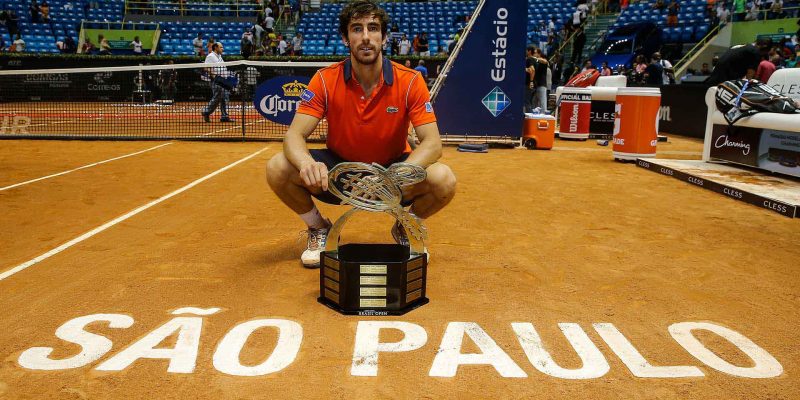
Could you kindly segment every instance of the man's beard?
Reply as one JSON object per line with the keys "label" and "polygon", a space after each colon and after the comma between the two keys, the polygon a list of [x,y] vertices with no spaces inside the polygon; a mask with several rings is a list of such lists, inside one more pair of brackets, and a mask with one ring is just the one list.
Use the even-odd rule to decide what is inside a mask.
{"label": "man's beard", "polygon": [[372,45],[368,46],[371,50],[369,55],[362,54],[361,47],[368,47],[363,45],[361,45],[354,47],[356,48],[351,47],[351,53],[359,64],[366,65],[371,65],[377,62],[380,53],[379,49]]}

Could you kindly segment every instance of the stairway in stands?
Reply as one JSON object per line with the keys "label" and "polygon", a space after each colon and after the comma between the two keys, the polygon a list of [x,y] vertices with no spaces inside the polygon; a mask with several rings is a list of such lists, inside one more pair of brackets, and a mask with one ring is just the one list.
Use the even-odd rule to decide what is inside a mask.
{"label": "stairway in stands", "polygon": [[[602,44],[602,40],[606,35],[619,16],[619,14],[601,14],[589,19],[585,26],[586,43],[580,58],[579,65],[594,54],[597,48]],[[572,56],[572,44],[568,44],[564,49],[564,60],[570,60]]]}

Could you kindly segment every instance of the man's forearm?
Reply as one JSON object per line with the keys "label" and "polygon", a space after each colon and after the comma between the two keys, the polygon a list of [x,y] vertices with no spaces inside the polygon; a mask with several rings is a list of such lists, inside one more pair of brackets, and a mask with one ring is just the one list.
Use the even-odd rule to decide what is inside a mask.
{"label": "man's forearm", "polygon": [[299,170],[305,162],[314,162],[314,161],[309,152],[304,138],[300,135],[296,134],[287,133],[283,143],[283,150],[285,155],[292,165]]}
{"label": "man's forearm", "polygon": [[429,166],[438,161],[442,154],[442,146],[440,141],[425,141],[423,140],[412,152],[409,156],[406,162],[427,168]]}

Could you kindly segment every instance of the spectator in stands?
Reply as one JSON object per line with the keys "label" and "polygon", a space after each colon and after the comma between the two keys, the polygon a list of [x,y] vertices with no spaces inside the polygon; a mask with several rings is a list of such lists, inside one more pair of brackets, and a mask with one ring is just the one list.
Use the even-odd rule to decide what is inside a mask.
{"label": "spectator in stands", "polygon": [[675,82],[673,67],[673,65],[667,60],[662,59],[661,53],[657,52],[652,54],[653,62],[659,64],[662,70],[662,84],[674,84]]}
{"label": "spectator in stands", "polygon": [[667,8],[667,25],[671,27],[676,27],[678,24],[678,18],[679,12],[681,7],[677,0],[672,0]]}
{"label": "spectator in stands", "polygon": [[755,2],[750,5],[749,10],[745,16],[745,21],[755,21],[759,19],[759,8],[758,6]]}
{"label": "spectator in stands", "polygon": [[273,56],[277,55],[279,39],[278,41],[278,35],[275,31],[268,33],[267,38],[268,51],[268,55],[272,55]]}
{"label": "spectator in stands", "polygon": [[429,44],[428,37],[426,32],[422,32],[420,39],[419,37],[418,46],[418,54],[421,56],[430,56]]}
{"label": "spectator in stands", "polygon": [[582,73],[594,69],[596,69],[592,64],[591,60],[586,60],[584,63],[582,68],[580,72]]}
{"label": "spectator in stands", "polygon": [[98,39],[99,45],[99,50],[98,54],[101,55],[110,55],[111,53],[111,49],[110,44],[107,39],[103,35],[99,35]]}
{"label": "spectator in stands", "polygon": [[214,47],[215,39],[213,36],[211,36],[208,41],[207,46],[207,50],[206,54],[211,55],[212,51],[213,52],[212,48]]}
{"label": "spectator in stands", "polygon": [[47,1],[43,1],[40,6],[40,9],[42,17],[42,21],[46,23],[50,23],[50,7]]}
{"label": "spectator in stands", "polygon": [[12,10],[8,12],[7,28],[9,32],[9,37],[12,38],[16,35],[20,35],[19,26],[19,16]]}
{"label": "spectator in stands", "polygon": [[666,7],[664,0],[655,0],[657,1],[653,3],[652,8],[656,10],[661,11],[665,9]]}
{"label": "spectator in stands", "polygon": [[265,19],[264,24],[264,28],[268,33],[273,32],[274,32],[275,18],[270,15],[268,15]]}
{"label": "spectator in stands", "polygon": [[192,42],[193,47],[195,56],[204,56],[203,34],[198,32],[197,36]]}
{"label": "spectator in stands", "polygon": [[142,55],[143,53],[143,47],[142,43],[139,38],[139,36],[135,36],[133,40],[128,46],[133,48],[133,53],[136,55]]}
{"label": "spectator in stands", "polygon": [[11,52],[24,52],[26,47],[26,43],[25,42],[22,38],[20,34],[17,34],[17,38],[12,44],[12,45],[9,50]]}
{"label": "spectator in stands", "polygon": [[275,0],[271,0],[268,5],[268,6],[271,10],[270,16],[273,17],[273,21],[278,18],[280,17],[278,4],[277,4]]}
{"label": "spectator in stands", "polygon": [[417,33],[414,38],[412,44],[412,48],[414,56],[419,54],[419,45],[420,35],[421,34]]}
{"label": "spectator in stands", "polygon": [[762,82],[766,83],[769,79],[776,69],[776,65],[770,60],[768,55],[764,55],[766,56],[762,56],[762,59],[758,66],[756,70],[755,78]]}
{"label": "spectator in stands", "polygon": [[265,28],[258,24],[254,24],[252,28],[252,33],[254,41],[254,43],[260,43],[262,40],[264,36],[268,31],[265,30]]}
{"label": "spectator in stands", "polygon": [[407,37],[406,34],[403,34],[401,39],[399,43],[399,54],[404,56],[409,54],[409,52],[411,48],[411,43]]}
{"label": "spectator in stands", "polygon": [[646,68],[644,73],[645,81],[646,86],[657,87],[662,86],[664,83],[663,78],[664,70],[656,58],[654,57],[651,62]]}
{"label": "spectator in stands", "polygon": [[286,56],[287,54],[288,44],[283,35],[278,35],[278,46],[277,44],[278,51],[278,55],[281,56]]}
{"label": "spectator in stands", "polygon": [[609,67],[607,62],[603,61],[605,62],[602,62],[600,70],[600,75],[603,76],[610,76],[612,75],[612,71]]}
{"label": "spectator in stands", "polygon": [[636,57],[636,61],[634,63],[632,80],[636,83],[644,83],[644,76],[647,65],[646,61],[644,56],[640,54]]}
{"label": "spectator in stands", "polygon": [[76,53],[77,49],[77,45],[73,38],[68,34],[66,34],[66,29],[65,32],[65,36],[63,40],[64,44],[64,51],[62,52],[70,54]]}
{"label": "spectator in stands", "polygon": [[747,10],[746,7],[746,0],[734,0],[734,15],[733,20],[734,22],[743,21]]}
{"label": "spectator in stands", "polygon": [[86,54],[93,54],[96,49],[94,45],[88,37],[85,40],[81,50],[81,53]]}
{"label": "spectator in stands", "polygon": [[254,46],[253,34],[249,31],[245,31],[242,36],[240,40],[240,53],[246,60],[252,55]]}
{"label": "spectator in stands", "polygon": [[708,63],[703,63],[700,70],[695,74],[699,75],[704,76],[709,76],[711,73],[711,71]]}
{"label": "spectator in stands", "polygon": [[797,54],[793,51],[789,56],[785,63],[785,68],[796,68],[798,67],[797,62]]}
{"label": "spectator in stands", "polygon": [[580,13],[579,17],[581,25],[588,17],[589,13],[589,7],[586,3],[586,0],[579,0],[579,4],[577,5],[576,10]]}
{"label": "spectator in stands", "polygon": [[32,23],[38,23],[41,21],[40,17],[40,13],[41,11],[39,6],[36,0],[31,0],[30,4],[29,9],[31,20]]}
{"label": "spectator in stands", "polygon": [[210,117],[219,106],[221,113],[220,122],[233,122],[228,113],[227,106],[229,99],[229,89],[215,82],[216,77],[226,79],[231,75],[225,66],[220,66],[214,67],[213,64],[224,63],[222,56],[224,52],[224,46],[220,43],[213,43],[211,51],[205,59],[205,63],[213,66],[211,67],[205,69],[208,75],[204,80],[209,80],[212,92],[212,97],[208,104],[201,114],[205,123],[210,122]]}
{"label": "spectator in stands", "polygon": [[716,18],[718,24],[725,25],[730,19],[730,12],[723,2],[718,2],[716,10]]}
{"label": "spectator in stands", "polygon": [[580,26],[575,29],[577,29],[573,43],[572,58],[571,60],[573,64],[577,65],[580,60],[582,56],[583,49],[586,41],[586,36],[582,28]]}
{"label": "spectator in stands", "polygon": [[786,15],[784,13],[783,10],[783,0],[773,0],[768,16],[769,19],[782,18]]}
{"label": "spectator in stands", "polygon": [[426,67],[425,66],[425,61],[421,59],[418,62],[418,66],[413,69],[421,73],[422,77],[427,81],[428,77],[428,71]]}
{"label": "spectator in stands", "polygon": [[574,30],[576,28],[580,26],[582,21],[581,18],[581,14],[580,10],[576,9],[573,13],[571,22],[572,22],[570,29]]}
{"label": "spectator in stands", "polygon": [[298,31],[292,41],[293,56],[302,56],[303,54],[303,44],[304,40],[302,34]]}

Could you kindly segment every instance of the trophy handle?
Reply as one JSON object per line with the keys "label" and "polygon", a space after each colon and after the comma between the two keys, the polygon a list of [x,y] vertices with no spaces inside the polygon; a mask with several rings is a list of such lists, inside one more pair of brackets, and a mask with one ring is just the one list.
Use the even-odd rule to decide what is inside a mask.
{"label": "trophy handle", "polygon": [[[415,218],[401,209],[401,211],[391,210],[387,210],[386,213],[390,214],[394,219],[402,225],[408,238],[411,255],[418,255],[424,253],[424,240],[426,237],[426,231],[424,226],[418,221],[410,221]],[[352,208],[339,217],[329,230],[326,242],[325,252],[338,252],[341,231],[348,220],[357,212],[365,212],[365,210],[361,210],[357,208]],[[412,232],[419,232],[422,234],[415,234]],[[409,218],[402,218],[405,216]]]}

